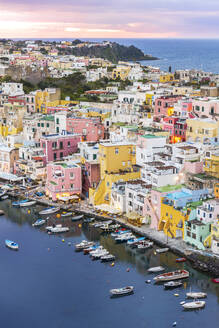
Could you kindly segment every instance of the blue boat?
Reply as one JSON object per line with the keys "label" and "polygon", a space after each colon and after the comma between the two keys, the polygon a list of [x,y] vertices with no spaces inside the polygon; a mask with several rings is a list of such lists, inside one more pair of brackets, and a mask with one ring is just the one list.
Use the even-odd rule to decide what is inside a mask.
{"label": "blue boat", "polygon": [[134,238],[127,241],[127,245],[132,246],[136,245],[137,247],[137,244],[146,239],[144,238],[146,237],[140,237],[138,238]]}
{"label": "blue boat", "polygon": [[113,238],[119,236],[123,234],[129,233],[131,231],[129,230],[121,230],[111,233],[111,235]]}
{"label": "blue boat", "polygon": [[14,202],[12,202],[12,206],[16,207],[20,207],[20,205],[25,203],[30,201],[27,199],[23,200]]}
{"label": "blue boat", "polygon": [[18,250],[19,247],[17,243],[9,240],[5,240],[5,243],[6,247],[7,247],[14,250]]}
{"label": "blue boat", "polygon": [[41,225],[45,224],[46,220],[44,219],[38,219],[31,225],[34,227],[43,226]]}

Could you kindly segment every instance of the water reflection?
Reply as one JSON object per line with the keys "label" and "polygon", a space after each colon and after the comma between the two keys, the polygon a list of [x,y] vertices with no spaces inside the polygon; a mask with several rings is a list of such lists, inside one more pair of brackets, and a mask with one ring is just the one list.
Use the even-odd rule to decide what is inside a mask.
{"label": "water reflection", "polygon": [[[190,272],[190,278],[184,281],[183,288],[186,289],[192,288],[190,289],[197,291],[203,291],[207,292],[209,296],[212,294],[216,295],[219,304],[219,286],[212,283],[209,276],[205,273],[200,272],[194,269],[188,262],[180,263],[176,263],[176,259],[178,256],[170,252],[158,254],[155,251],[156,245],[152,248],[147,250],[143,253],[139,253],[137,249],[133,249],[125,244],[117,244],[113,238],[111,238],[110,234],[103,234],[100,229],[95,228],[89,224],[82,224],[82,222],[72,222],[71,217],[57,217],[57,213],[49,216],[46,225],[61,224],[70,228],[70,231],[62,235],[66,238],[75,237],[81,237],[81,240],[84,239],[90,240],[98,242],[102,245],[112,254],[116,256],[116,260],[127,264],[127,267],[131,266],[136,267],[136,270],[142,275],[147,276],[147,279],[153,279],[154,275],[146,273],[149,267],[162,266],[168,271],[171,271],[184,268]],[[31,225],[39,217],[38,213],[43,207],[39,205],[28,208],[16,208],[11,205],[11,200],[9,199],[0,202],[0,207],[5,213],[5,218],[21,226],[25,224]],[[44,226],[37,228],[32,228],[42,231],[42,233],[47,233]]]}

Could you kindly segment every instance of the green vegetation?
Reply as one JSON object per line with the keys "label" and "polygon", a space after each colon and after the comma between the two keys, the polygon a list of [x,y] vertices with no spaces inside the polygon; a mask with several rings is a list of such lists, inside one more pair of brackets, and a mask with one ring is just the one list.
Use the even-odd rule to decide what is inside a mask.
{"label": "green vegetation", "polygon": [[[87,47],[87,46],[75,48],[70,48],[68,47],[59,49],[59,54],[62,55],[68,55],[72,54],[76,56],[87,56],[92,57],[103,58],[108,60],[114,63],[116,63],[119,61],[133,61],[150,60],[154,60],[158,59],[158,58],[148,55],[146,55],[139,49],[132,45],[130,46],[124,46],[119,44],[115,42],[114,42],[109,45],[109,44],[104,45],[106,46],[99,46]],[[77,40],[79,44],[79,42],[81,40]]]}
{"label": "green vegetation", "polygon": [[185,187],[183,184],[178,184],[180,185],[169,185],[162,187],[161,187],[154,189],[160,192],[169,192],[177,190],[182,188]]}

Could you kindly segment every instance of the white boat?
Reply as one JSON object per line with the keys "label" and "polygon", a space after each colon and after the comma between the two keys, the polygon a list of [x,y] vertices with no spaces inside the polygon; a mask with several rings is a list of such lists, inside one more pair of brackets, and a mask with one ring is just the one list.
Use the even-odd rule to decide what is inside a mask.
{"label": "white boat", "polygon": [[138,238],[134,238],[127,241],[127,245],[134,247],[135,245],[137,248],[138,244],[139,244],[145,240],[145,237],[140,237]]}
{"label": "white boat", "polygon": [[94,242],[90,242],[86,240],[82,240],[82,242],[78,244],[75,245],[75,249],[78,251],[94,246],[95,243]]}
{"label": "white boat", "polygon": [[89,252],[90,256],[92,256],[100,252],[101,251],[105,250],[103,246],[99,246],[97,247],[93,250]]}
{"label": "white boat", "polygon": [[19,249],[19,245],[15,242],[9,240],[5,240],[5,243],[6,247],[7,247],[14,250],[18,250]]}
{"label": "white boat", "polygon": [[32,200],[25,202],[20,202],[20,207],[28,207],[36,204],[36,201],[34,200],[30,201]]}
{"label": "white boat", "polygon": [[161,249],[156,249],[156,252],[159,253],[167,252],[169,249],[170,248],[159,248]]}
{"label": "white boat", "polygon": [[62,212],[61,215],[63,217],[67,217],[72,216],[73,212]]}
{"label": "white boat", "polygon": [[47,231],[52,231],[50,230],[56,227],[57,228],[61,228],[62,226],[62,224],[56,224],[58,225],[48,226],[45,228]]}
{"label": "white boat", "polygon": [[157,267],[152,267],[148,269],[148,272],[154,273],[161,272],[165,270],[164,267],[160,266],[155,266]]}
{"label": "white boat", "polygon": [[111,232],[111,237],[115,238],[122,235],[123,234],[129,233],[131,231],[129,230],[119,230],[119,231],[112,233]]}
{"label": "white boat", "polygon": [[142,251],[149,248],[153,247],[153,242],[145,241],[141,242],[141,243],[137,245],[138,250],[141,251]]}
{"label": "white boat", "polygon": [[118,243],[126,242],[127,241],[136,237],[131,233],[125,233],[127,234],[122,234],[122,235],[115,238],[115,241]]}
{"label": "white boat", "polygon": [[164,273],[153,278],[157,282],[168,281],[180,279],[187,278],[189,277],[189,272],[186,270],[179,270],[175,271],[166,273]]}
{"label": "white boat", "polygon": [[69,228],[67,227],[55,227],[51,229],[50,232],[53,233],[59,233],[68,232],[69,230]]}
{"label": "white boat", "polygon": [[112,289],[110,290],[110,294],[113,296],[122,296],[132,294],[134,291],[134,287],[132,286],[126,286],[128,287],[124,287],[116,289]]}
{"label": "white boat", "polygon": [[101,256],[100,260],[101,258],[101,262],[107,262],[114,261],[115,260],[115,256],[111,254],[107,254],[109,255]]}
{"label": "white boat", "polygon": [[184,284],[180,281],[170,281],[165,283],[164,284],[164,288],[167,289],[171,289],[179,287],[180,287]]}
{"label": "white boat", "polygon": [[83,215],[80,215],[72,217],[72,221],[76,221],[80,220],[85,216]]}
{"label": "white boat", "polygon": [[184,309],[199,309],[204,307],[205,305],[205,301],[193,301],[191,302],[187,302],[183,304],[182,305]]}
{"label": "white boat", "polygon": [[44,223],[45,225],[46,220],[42,219],[39,219],[35,221],[32,225],[33,227],[42,226]]}
{"label": "white boat", "polygon": [[105,250],[102,250],[92,255],[92,259],[100,259],[100,258],[105,256],[110,254],[109,253],[108,251],[104,249]]}
{"label": "white boat", "polygon": [[46,208],[38,213],[41,215],[43,215],[55,213],[59,211],[60,209],[60,207],[53,207],[55,206],[47,208]]}
{"label": "white boat", "polygon": [[196,299],[205,298],[207,297],[207,293],[201,292],[188,292],[187,294],[186,292],[186,297],[189,298]]}

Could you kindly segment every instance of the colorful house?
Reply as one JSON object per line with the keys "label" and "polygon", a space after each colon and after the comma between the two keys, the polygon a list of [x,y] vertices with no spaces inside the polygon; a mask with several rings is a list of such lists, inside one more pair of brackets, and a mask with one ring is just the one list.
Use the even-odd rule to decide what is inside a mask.
{"label": "colorful house", "polygon": [[135,145],[128,143],[116,143],[107,142],[103,143],[100,143],[99,148],[100,178],[100,182],[97,188],[89,190],[89,199],[92,204],[97,205],[104,203],[109,204],[111,197],[111,190],[113,182],[122,181],[126,181],[138,179],[140,176],[140,170],[138,166],[136,166],[136,152]]}
{"label": "colorful house", "polygon": [[185,222],[184,237],[184,241],[189,244],[196,247],[201,250],[205,250],[204,241],[209,235],[211,230],[211,225],[212,224],[203,222],[197,219],[193,219]]}
{"label": "colorful house", "polygon": [[177,101],[181,99],[181,96],[163,96],[159,98],[158,97],[155,101],[154,116],[154,118],[155,120],[162,117],[165,117],[172,114],[173,112],[173,108],[175,103],[177,103]]}
{"label": "colorful house", "polygon": [[69,161],[70,162],[63,162],[51,163],[47,165],[47,178],[45,187],[45,191],[48,196],[54,201],[59,200],[70,200],[72,195],[76,195],[80,196],[82,191],[81,167],[77,164]]}
{"label": "colorful house", "polygon": [[61,134],[57,134],[49,135],[45,136],[40,139],[40,146],[43,150],[43,151],[46,156],[46,163],[51,162],[49,161],[62,160],[64,156],[65,157],[70,155],[76,152],[78,148],[78,144],[81,140],[81,136],[77,134],[69,134],[65,131]]}
{"label": "colorful house", "polygon": [[173,117],[165,117],[163,120],[163,128],[165,131],[169,131],[170,137],[169,136],[169,141],[170,143],[185,142],[186,140],[186,132],[187,126],[186,121],[187,120],[176,117],[171,116]]}
{"label": "colorful house", "polygon": [[214,178],[219,178],[219,149],[215,148],[217,149],[206,151],[205,155],[204,166],[204,171],[211,176],[216,177]]}
{"label": "colorful house", "polygon": [[174,80],[174,74],[170,73],[164,73],[166,74],[161,74],[160,77],[160,83],[166,83],[173,82]]}
{"label": "colorful house", "polygon": [[187,141],[192,142],[211,143],[218,142],[219,121],[212,120],[207,118],[203,119],[199,119],[197,118],[195,119],[187,119],[187,130],[186,137]]}
{"label": "colorful house", "polygon": [[126,80],[128,77],[128,75],[131,69],[131,67],[127,66],[117,66],[114,70],[113,68],[112,75],[112,79],[115,79],[120,78],[122,80]]}

